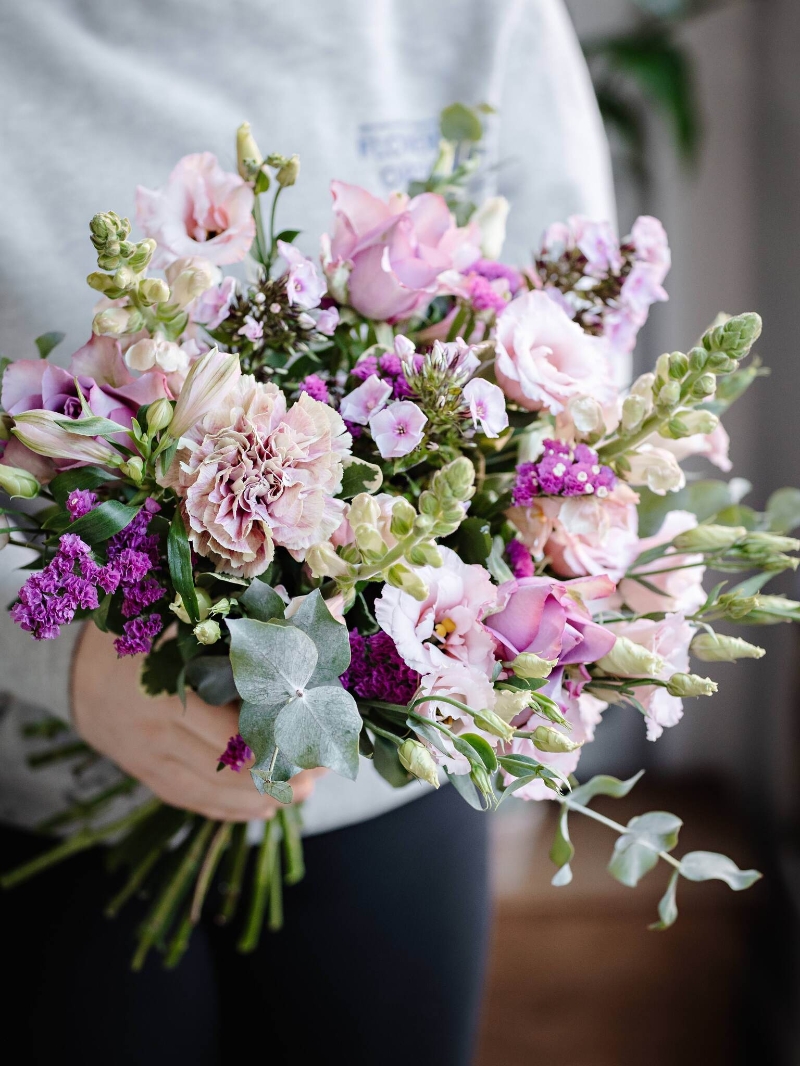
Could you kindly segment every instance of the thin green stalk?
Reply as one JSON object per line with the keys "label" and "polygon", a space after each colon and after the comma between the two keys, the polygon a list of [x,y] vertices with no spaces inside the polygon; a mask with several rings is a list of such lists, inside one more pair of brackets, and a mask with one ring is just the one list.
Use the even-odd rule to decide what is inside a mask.
{"label": "thin green stalk", "polygon": [[54,848],[0,877],[0,888],[11,888],[55,864],[92,847],[109,837],[131,828],[156,811],[161,804],[159,799],[153,798],[125,816],[105,826],[94,829],[85,828]]}
{"label": "thin green stalk", "polygon": [[111,900],[107,905],[104,912],[107,918],[114,918],[125,904],[139,889],[143,884],[163,853],[165,845],[160,845],[147,854],[134,868],[124,886]]}
{"label": "thin green stalk", "polygon": [[399,747],[402,742],[402,740],[388,730],[382,728],[376,725],[371,719],[366,719],[366,726],[376,734],[390,741]]}
{"label": "thin green stalk", "polygon": [[191,883],[198,871],[210,837],[217,823],[205,819],[193,839],[189,843],[174,875],[168,881],[144,922],[139,935],[139,943],[132,962],[132,969],[136,971],[141,970],[149,951],[162,937],[177,907],[189,889]]}
{"label": "thin green stalk", "polygon": [[278,185],[274,196],[270,213],[269,235],[270,243],[268,258],[266,266],[268,276],[274,262],[276,247],[275,233],[276,211],[279,197],[284,186]]}
{"label": "thin green stalk", "polygon": [[185,911],[169,942],[165,953],[164,964],[164,969],[175,969],[188,948],[194,924],[191,918],[191,907],[185,909]]}
{"label": "thin green stalk", "polygon": [[37,832],[46,833],[75,821],[86,820],[105,805],[119,796],[125,795],[135,790],[139,783],[133,778],[125,778],[120,782],[108,787],[96,796],[86,801],[78,801],[66,810],[48,819],[37,826]]}
{"label": "thin green stalk", "polygon": [[79,755],[83,755],[92,751],[84,741],[74,741],[56,748],[52,748],[47,751],[41,752],[28,756],[27,763],[33,769],[72,759]]}
{"label": "thin green stalk", "polygon": [[[583,805],[572,801],[567,796],[561,800],[569,809],[585,815],[615,831],[620,835],[629,834],[630,830],[626,827]],[[643,838],[637,837],[637,842],[657,855],[676,869],[680,869],[681,862],[667,852],[661,850]]]}
{"label": "thin green stalk", "polygon": [[279,810],[278,814],[283,832],[283,850],[285,869],[284,880],[287,885],[293,885],[302,880],[305,874],[304,856],[301,829],[302,820],[299,805],[293,804]]}
{"label": "thin green stalk", "polygon": [[281,874],[281,850],[278,844],[278,838],[280,831],[277,819],[273,819],[272,835],[275,841],[272,851],[272,868],[270,876],[268,917],[268,929],[273,932],[280,930],[283,925],[283,880]]}
{"label": "thin green stalk", "polygon": [[237,823],[234,828],[226,865],[220,879],[223,889],[223,903],[216,920],[218,924],[223,925],[230,923],[236,912],[241,894],[241,889],[249,852],[249,847],[247,839],[247,823]]}
{"label": "thin green stalk", "polygon": [[226,847],[230,839],[234,823],[228,822],[222,822],[218,827],[202,865],[197,880],[190,910],[190,923],[196,925],[200,920],[203,904],[212,879]]}
{"label": "thin green stalk", "polygon": [[253,214],[256,226],[256,245],[261,263],[268,272],[268,257],[266,249],[266,243],[263,225],[263,214],[261,208],[261,194],[256,194],[254,201]]}
{"label": "thin green stalk", "polygon": [[242,954],[254,951],[259,941],[265,912],[269,898],[270,883],[274,867],[274,852],[277,847],[277,836],[273,829],[274,819],[265,823],[262,839],[257,853],[249,908],[244,928],[238,944],[238,949]]}

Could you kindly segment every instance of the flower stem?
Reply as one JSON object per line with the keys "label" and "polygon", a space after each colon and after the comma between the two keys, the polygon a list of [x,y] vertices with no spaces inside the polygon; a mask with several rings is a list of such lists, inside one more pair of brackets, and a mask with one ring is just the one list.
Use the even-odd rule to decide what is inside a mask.
{"label": "flower stem", "polygon": [[302,822],[299,805],[293,804],[279,810],[278,814],[283,832],[283,851],[285,867],[284,881],[288,885],[294,885],[304,878],[305,872],[302,838],[300,830]]}
{"label": "flower stem", "polygon": [[222,907],[217,917],[217,923],[221,925],[228,924],[233,918],[236,912],[241,892],[242,883],[246,867],[249,850],[247,838],[247,823],[240,823],[235,825],[232,836],[231,846],[228,853],[228,864],[222,875],[221,880],[224,886]]}
{"label": "flower stem", "polygon": [[269,899],[270,881],[274,867],[273,852],[277,843],[272,830],[274,819],[264,823],[262,839],[257,854],[250,903],[244,929],[237,946],[240,953],[248,953],[254,951],[259,941],[266,907]]}
{"label": "flower stem", "polygon": [[[560,801],[571,810],[578,812],[606,826],[621,835],[627,834],[631,832],[628,828],[585,806],[570,800],[569,795]],[[679,860],[668,853],[659,849],[644,838],[636,837],[637,843],[658,855],[662,859],[675,868],[679,870],[681,865]]]}
{"label": "flower stem", "polygon": [[195,925],[200,921],[202,907],[212,879],[226,847],[230,839],[234,824],[230,822],[223,822],[219,826],[211,843],[199,873],[197,880],[189,914],[190,925]]}

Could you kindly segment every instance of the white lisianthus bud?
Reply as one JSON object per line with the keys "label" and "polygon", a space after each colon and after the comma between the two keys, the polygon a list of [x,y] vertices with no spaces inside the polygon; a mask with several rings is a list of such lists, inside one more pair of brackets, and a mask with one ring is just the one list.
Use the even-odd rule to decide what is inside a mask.
{"label": "white lisianthus bud", "polygon": [[168,428],[172,420],[173,414],[172,404],[167,399],[162,397],[148,406],[146,417],[147,428],[150,435],[153,436]]}
{"label": "white lisianthus bud", "polygon": [[623,677],[657,677],[669,670],[668,664],[661,656],[623,636],[618,636],[614,646],[608,654],[598,661],[597,665],[608,674]]}
{"label": "white lisianthus bud", "polygon": [[221,639],[221,630],[219,624],[216,620],[210,618],[199,623],[194,627],[193,632],[198,642],[204,645],[212,645]]}
{"label": "white lisianthus bud", "polygon": [[328,542],[320,542],[307,550],[305,560],[314,579],[318,579],[326,577],[336,578],[343,577],[350,573],[351,568],[336,552],[334,547]]}
{"label": "white lisianthus bud", "polygon": [[746,533],[745,548],[770,551],[782,552],[797,551],[800,546],[800,541],[794,538],[764,531],[754,531]]}
{"label": "white lisianthus bud", "polygon": [[765,649],[750,643],[744,639],[705,631],[695,636],[690,646],[690,652],[696,658],[705,662],[719,661],[732,662],[742,658],[752,658],[759,659],[766,654]]}
{"label": "white lisianthus bud", "polygon": [[698,675],[678,672],[672,675],[667,685],[667,690],[670,695],[681,698],[688,697],[710,696],[718,690],[718,684],[709,678],[704,678]]}
{"label": "white lisianthus bud", "polygon": [[648,414],[651,406],[643,396],[636,394],[630,394],[623,402],[622,406],[621,421],[623,429],[627,432],[635,432],[641,425]]}
{"label": "white lisianthus bud", "polygon": [[177,343],[167,340],[162,333],[157,333],[152,337],[142,339],[128,348],[125,354],[125,362],[132,369],[143,372],[156,366],[165,373],[172,373],[176,371],[185,371],[188,367],[188,355]]}
{"label": "white lisianthus bud", "polygon": [[119,467],[123,456],[102,439],[73,433],[57,424],[64,416],[48,410],[32,410],[15,416],[15,421],[12,433],[27,447],[39,454],[55,458],[76,460],[80,462],[95,463],[105,466]]}
{"label": "white lisianthus bud", "polygon": [[398,747],[398,757],[404,768],[415,777],[428,783],[436,788],[440,787],[436,764],[430,753],[425,746],[418,741],[409,738]]}
{"label": "white lisianthus bud", "polygon": [[[198,616],[200,621],[204,621],[209,615],[212,603],[211,599],[207,591],[199,587],[194,589],[198,607]],[[191,620],[186,610],[180,593],[176,593],[175,598],[168,608],[184,623],[189,624]]]}
{"label": "white lisianthus bud", "polygon": [[476,223],[480,230],[480,244],[482,255],[491,260],[499,259],[506,238],[506,224],[510,208],[509,200],[502,196],[493,196],[484,200],[472,217],[471,222]]}
{"label": "white lisianthus bud", "polygon": [[174,439],[179,439],[207,413],[231,388],[241,374],[239,359],[237,354],[221,354],[216,347],[200,356],[190,369],[179,396],[170,427],[170,436]]}
{"label": "white lisianthus bud", "polygon": [[170,302],[184,309],[192,301],[222,281],[222,274],[218,267],[202,256],[192,256],[176,259],[165,271],[170,289]]}
{"label": "white lisianthus bud", "polygon": [[263,162],[263,158],[256,142],[252,134],[249,122],[243,122],[237,130],[237,167],[239,175],[246,181],[250,181],[254,179]]}
{"label": "white lisianthus bud", "polygon": [[506,741],[510,740],[514,734],[514,728],[502,717],[492,710],[485,708],[481,710],[473,712],[473,720],[476,726],[485,731]]}
{"label": "white lisianthus bud", "polygon": [[549,753],[567,753],[575,750],[582,746],[580,742],[573,741],[567,735],[552,727],[543,725],[536,728],[533,732],[532,740],[534,745],[538,750]]}
{"label": "white lisianthus bud", "polygon": [[701,524],[678,535],[673,541],[674,547],[681,551],[715,551],[729,549],[747,534],[745,527],[710,524]]}
{"label": "white lisianthus bud", "polygon": [[605,433],[605,425],[602,407],[592,396],[579,396],[572,399],[568,405],[568,411],[578,433],[583,436],[593,436],[598,437]]}
{"label": "white lisianthus bud", "polygon": [[685,486],[685,475],[674,455],[665,449],[644,445],[638,451],[625,456],[630,467],[625,476],[632,485],[645,485],[657,495],[664,495],[668,492],[677,491]]}
{"label": "white lisianthus bud", "polygon": [[294,154],[281,165],[276,174],[276,180],[281,187],[287,187],[295,184],[300,170],[300,159],[298,155]]}
{"label": "white lisianthus bud", "polygon": [[131,321],[131,314],[128,309],[119,307],[109,307],[97,313],[94,317],[92,327],[94,333],[98,335],[108,335],[117,336],[129,332],[129,325]]}
{"label": "white lisianthus bud", "polygon": [[12,498],[18,498],[31,499],[37,496],[41,487],[37,479],[25,469],[0,464],[0,488]]}
{"label": "white lisianthus bud", "polygon": [[532,693],[525,689],[514,690],[504,689],[498,689],[496,693],[494,712],[503,720],[509,722],[519,714],[532,706]]}
{"label": "white lisianthus bud", "polygon": [[523,652],[516,656],[514,660],[507,664],[515,675],[523,679],[541,679],[549,676],[558,660],[548,660],[529,652]]}
{"label": "white lisianthus bud", "polygon": [[362,526],[376,527],[380,521],[381,515],[380,506],[374,498],[367,493],[360,493],[352,500],[347,517],[351,527]]}

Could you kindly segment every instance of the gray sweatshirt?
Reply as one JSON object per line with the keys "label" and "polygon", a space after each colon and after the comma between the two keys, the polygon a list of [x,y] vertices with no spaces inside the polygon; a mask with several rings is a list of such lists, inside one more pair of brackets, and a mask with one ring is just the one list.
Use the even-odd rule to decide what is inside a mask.
{"label": "gray sweatshirt", "polygon": [[[577,213],[614,220],[612,183],[606,142],[586,69],[561,0],[229,0],[131,0],[123,5],[96,0],[29,0],[0,9],[0,234],[0,352],[13,358],[35,358],[32,338],[53,329],[66,330],[63,358],[87,340],[95,297],[83,280],[95,266],[86,223],[96,211],[112,209],[132,217],[135,184],[158,187],[182,154],[214,151],[225,168],[235,169],[234,132],[247,118],[263,151],[301,155],[301,179],[281,200],[278,226],[303,229],[298,242],[310,255],[331,224],[329,182],[334,178],[363,185],[381,196],[427,173],[437,150],[437,115],[447,104],[488,102],[499,110],[489,128],[486,194],[503,193],[513,202],[504,260],[526,263],[546,224]],[[0,820],[31,826],[107,773],[101,765],[80,785],[65,766],[29,772],[20,735],[21,720],[45,713],[69,715],[68,676],[76,633],[66,632],[55,641],[36,643],[12,624],[3,609],[0,622]],[[366,819],[424,793],[421,785],[394,790],[365,762],[355,783],[328,774],[305,807],[306,832],[318,832]],[[23,579],[24,550],[11,548],[0,554],[0,604],[6,605]]]}

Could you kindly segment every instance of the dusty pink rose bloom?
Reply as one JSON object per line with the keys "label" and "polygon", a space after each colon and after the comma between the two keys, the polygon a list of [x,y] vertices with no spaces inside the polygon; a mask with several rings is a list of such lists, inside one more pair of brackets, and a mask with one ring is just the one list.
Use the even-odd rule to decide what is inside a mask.
{"label": "dusty pink rose bloom", "polygon": [[443,563],[441,567],[424,566],[416,569],[430,589],[427,599],[421,602],[404,592],[387,584],[375,604],[375,616],[381,628],[391,636],[399,653],[408,666],[422,674],[427,674],[444,669],[453,658],[474,667],[490,678],[494,664],[494,639],[481,622],[485,613],[495,602],[497,591],[487,570],[478,564],[465,564],[450,548],[440,547]]}
{"label": "dusty pink rose bloom", "polygon": [[628,486],[620,481],[604,499],[596,495],[563,498],[547,497],[536,498],[530,508],[514,507],[505,512],[519,532],[521,538],[536,557],[550,556],[555,573],[565,577],[606,574],[614,581],[619,580],[639,553],[637,501],[639,496]]}
{"label": "dusty pink rose bloom", "polygon": [[[705,567],[701,565],[704,557],[700,554],[670,554],[653,561],[640,569],[647,574],[646,579],[649,584],[660,590],[660,594],[631,579],[624,579],[619,583],[617,591],[621,599],[636,613],[643,614],[660,611],[693,613],[705,602],[706,594],[702,585]],[[639,541],[638,551],[643,552],[671,541],[676,536],[698,525],[695,514],[684,511],[673,511],[668,513],[658,533]],[[674,569],[685,565],[687,569]]]}
{"label": "dusty pink rose bloom", "polygon": [[159,245],[153,259],[153,267],[165,267],[178,258],[186,256],[202,256],[217,266],[239,262],[245,257],[255,236],[255,224],[251,214],[254,200],[253,190],[237,173],[224,172],[211,152],[186,155],[177,163],[163,188],[154,191],[138,185],[136,193],[136,221],[146,235],[156,240]]}
{"label": "dusty pink rose bloom", "polygon": [[350,438],[338,413],[304,393],[287,411],[285,395],[273,384],[262,385],[249,376],[242,376],[228,395],[189,436],[170,470],[168,479],[183,499],[190,541],[198,554],[210,558],[220,570],[243,578],[255,577],[266,569],[274,554],[275,545],[282,546],[301,559],[309,546],[329,538],[341,522],[344,505],[333,497],[341,486],[343,456],[349,452]]}
{"label": "dusty pink rose bloom", "polygon": [[[610,623],[609,628],[619,636],[623,636],[657,654],[665,660],[665,667],[658,680],[667,680],[676,672],[690,672],[689,646],[695,631],[681,612],[667,614],[660,622],[642,618],[631,622]],[[664,729],[676,725],[684,713],[682,700],[669,694],[665,688],[654,686],[636,686],[636,697],[647,712],[646,722],[647,738],[654,741],[660,737]]]}
{"label": "dusty pink rose bloom", "polygon": [[498,318],[496,373],[498,382],[510,399],[529,410],[546,409],[556,415],[574,396],[591,395],[602,404],[611,401],[615,392],[606,341],[587,335],[571,317],[542,291],[532,291],[515,298]]}
{"label": "dusty pink rose bloom", "polygon": [[405,194],[394,193],[385,202],[357,186],[333,181],[331,186],[334,202],[335,226],[326,255],[325,270],[330,279],[329,288],[334,294],[347,271],[348,302],[366,318],[394,321],[409,317],[425,308],[439,290],[438,277],[446,271],[464,269],[480,257],[480,234],[477,226],[457,227],[443,197],[427,192],[411,199]]}

